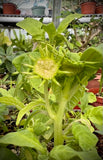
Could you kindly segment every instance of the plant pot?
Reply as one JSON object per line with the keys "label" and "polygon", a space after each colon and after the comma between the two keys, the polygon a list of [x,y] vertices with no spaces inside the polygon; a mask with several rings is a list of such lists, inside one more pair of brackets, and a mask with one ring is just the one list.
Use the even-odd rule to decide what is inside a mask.
{"label": "plant pot", "polygon": [[99,4],[96,8],[96,12],[95,10],[96,14],[102,14],[103,12],[103,4],[100,5]]}
{"label": "plant pot", "polygon": [[84,14],[95,14],[96,4],[96,2],[84,2],[86,3],[82,3],[81,6],[81,13]]}
{"label": "plant pot", "polygon": [[12,3],[4,3],[3,6],[3,14],[15,14],[16,12],[16,5]]}
{"label": "plant pot", "polygon": [[47,10],[49,11],[49,16],[52,16],[52,9]]}
{"label": "plant pot", "polygon": [[103,97],[99,96],[95,97],[97,98],[97,102],[103,106]]}
{"label": "plant pot", "polygon": [[100,69],[102,68],[98,69],[97,74],[100,73],[102,73],[102,69]]}
{"label": "plant pot", "polygon": [[85,87],[89,89],[92,88],[99,88],[100,86],[100,82],[96,79],[92,79],[94,80],[89,81],[87,87]]}
{"label": "plant pot", "polygon": [[19,14],[22,12],[18,9],[16,9],[16,14],[20,15]]}
{"label": "plant pot", "polygon": [[45,14],[45,7],[43,6],[34,6],[32,9],[32,15],[35,16],[44,16]]}
{"label": "plant pot", "polygon": [[[99,93],[99,88],[91,88],[87,91],[89,92],[93,92],[95,94]],[[102,91],[103,93],[103,89],[102,87]]]}
{"label": "plant pot", "polygon": [[[75,111],[81,111],[81,108],[77,105],[72,109]],[[77,103],[80,104],[80,103],[81,102]]]}

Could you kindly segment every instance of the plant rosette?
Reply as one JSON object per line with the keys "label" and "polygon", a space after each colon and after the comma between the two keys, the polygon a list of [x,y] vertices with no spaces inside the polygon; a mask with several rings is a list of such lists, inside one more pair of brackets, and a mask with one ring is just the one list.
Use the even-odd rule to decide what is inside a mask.
{"label": "plant rosette", "polygon": [[[31,159],[40,160],[67,160],[76,159],[87,160],[87,159],[100,160],[101,159],[97,153],[96,146],[98,139],[94,133],[94,130],[90,122],[98,124],[102,126],[103,123],[102,106],[96,107],[88,107],[88,103],[87,98],[92,93],[85,93],[85,88],[90,78],[102,65],[102,54],[103,44],[97,47],[91,47],[87,49],[81,54],[73,53],[68,50],[68,47],[63,46],[68,42],[62,34],[74,18],[80,18],[81,16],[77,14],[73,14],[66,17],[60,24],[56,30],[55,25],[52,23],[45,25],[38,21],[34,19],[30,18],[25,19],[16,25],[27,31],[27,32],[33,36],[34,40],[38,43],[36,48],[33,52],[25,53],[15,58],[13,62],[19,73],[19,82],[16,87],[21,87],[21,83],[25,84],[24,83],[24,78],[30,87],[26,88],[28,89],[31,87],[33,91],[35,90],[34,98],[27,103],[23,103],[23,101],[19,100],[17,96],[13,96],[7,91],[0,89],[0,93],[3,95],[0,98],[0,102],[5,104],[15,106],[19,111],[17,118],[16,125],[20,125],[25,114],[26,116],[24,127],[16,132],[12,132],[5,135],[0,139],[0,144],[11,144],[22,147],[27,149],[26,157],[28,153],[34,153],[32,158],[32,154],[29,154]],[[81,112],[74,112],[73,109],[79,102],[81,102]],[[49,153],[47,146],[53,141],[53,146],[51,151]],[[45,33],[48,33],[49,38],[45,40]],[[92,102],[94,101],[94,95],[91,95],[92,99],[88,99]],[[73,116],[70,118],[69,112]],[[43,91],[39,90],[43,87]],[[29,157],[25,158],[28,159]]]}

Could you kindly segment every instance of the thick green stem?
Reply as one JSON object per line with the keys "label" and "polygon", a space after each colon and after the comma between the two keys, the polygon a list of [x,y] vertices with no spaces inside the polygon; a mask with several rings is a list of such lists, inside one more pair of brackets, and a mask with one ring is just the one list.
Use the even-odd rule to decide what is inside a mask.
{"label": "thick green stem", "polygon": [[49,95],[48,90],[48,81],[46,79],[46,82],[44,84],[44,92],[46,105],[46,108],[50,117],[50,118],[54,119],[54,115],[51,109],[51,107],[49,103],[48,93]]}
{"label": "thick green stem", "polygon": [[61,145],[63,144],[63,140],[62,127],[62,122],[64,114],[66,103],[67,101],[62,98],[61,102],[59,106],[59,110],[58,111],[54,121],[54,146]]}
{"label": "thick green stem", "polygon": [[63,144],[62,129],[62,120],[57,116],[54,122],[54,146],[61,145]]}

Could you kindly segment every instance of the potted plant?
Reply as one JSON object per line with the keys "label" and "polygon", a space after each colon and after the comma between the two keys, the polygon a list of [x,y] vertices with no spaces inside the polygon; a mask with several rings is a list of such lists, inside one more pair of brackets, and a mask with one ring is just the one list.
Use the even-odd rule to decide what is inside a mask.
{"label": "potted plant", "polygon": [[16,14],[16,8],[17,8],[16,4],[10,2],[4,1],[2,1],[3,5],[3,14]]}
{"label": "potted plant", "polygon": [[[102,65],[102,55],[101,46],[95,47],[91,47],[86,50],[80,54],[75,53],[71,53],[65,45],[67,44],[67,40],[63,34],[69,23],[75,18],[79,18],[82,16],[79,14],[74,14],[66,17],[60,24],[56,30],[55,25],[52,23],[46,25],[41,23],[41,22],[31,18],[27,18],[16,25],[24,29],[33,36],[34,41],[37,42],[37,48],[32,52],[26,53],[17,57],[13,61],[13,63],[17,69],[18,72],[20,73],[18,79],[17,86],[19,86],[24,79],[28,82],[33,90],[37,91],[35,94],[36,96],[30,103],[26,104],[22,102],[15,96],[11,93],[2,89],[0,89],[2,96],[0,99],[0,103],[4,103],[8,105],[12,105],[16,107],[19,111],[16,123],[19,126],[25,114],[26,114],[26,118],[24,121],[23,128],[15,132],[9,133],[0,139],[1,148],[6,147],[1,144],[11,144],[19,146],[24,150],[22,157],[26,159],[30,158],[36,160],[63,160],[80,159],[85,160],[90,159],[99,160],[101,159],[98,154],[96,150],[96,146],[98,139],[94,134],[94,130],[90,122],[92,122],[100,126],[103,124],[102,105],[96,108],[86,105],[82,105],[81,109],[81,113],[75,113],[73,110],[74,106],[79,102],[85,93],[85,88],[91,75],[97,71]],[[47,40],[45,37],[45,33],[48,33],[49,38]],[[98,114],[99,120],[97,117]],[[8,157],[4,158],[7,159]]]}
{"label": "potted plant", "polygon": [[35,16],[44,16],[45,14],[45,7],[43,6],[34,6],[32,9],[32,15]]}
{"label": "potted plant", "polygon": [[81,5],[80,3],[81,7],[81,13],[84,14],[95,14],[96,5],[96,1],[94,0],[81,0]]}
{"label": "potted plant", "polygon": [[103,2],[100,0],[97,1],[96,10],[96,14],[103,14]]}

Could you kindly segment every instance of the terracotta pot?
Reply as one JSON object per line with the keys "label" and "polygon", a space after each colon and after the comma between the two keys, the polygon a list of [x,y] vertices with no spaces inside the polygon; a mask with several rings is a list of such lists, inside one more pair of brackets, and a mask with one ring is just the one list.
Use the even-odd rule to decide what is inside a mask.
{"label": "terracotta pot", "polygon": [[12,3],[4,3],[3,6],[3,14],[15,14],[16,12],[16,5]]}
{"label": "terracotta pot", "polygon": [[[75,111],[80,111],[82,109],[77,105],[72,109]],[[80,104],[80,103],[81,102],[77,103]]]}
{"label": "terracotta pot", "polygon": [[102,69],[100,69],[102,68],[98,69],[97,73],[102,73]]}
{"label": "terracotta pot", "polygon": [[84,14],[95,14],[96,4],[96,2],[84,2],[86,3],[82,3],[81,6],[81,13]]}
{"label": "terracotta pot", "polygon": [[78,105],[74,107],[73,110],[76,111],[80,111],[81,109]]}
{"label": "terracotta pot", "polygon": [[94,80],[89,81],[87,87],[85,87],[89,89],[92,88],[99,88],[100,86],[100,82],[96,79],[92,79]]}
{"label": "terracotta pot", "polygon": [[[93,92],[95,94],[99,93],[99,88],[91,88],[87,91],[89,92]],[[102,87],[102,91],[103,93],[103,89]]]}
{"label": "terracotta pot", "polygon": [[96,8],[96,12],[95,10],[96,14],[102,14],[103,12],[103,3],[102,5],[98,5]]}
{"label": "terracotta pot", "polygon": [[19,14],[22,12],[18,9],[16,9],[16,14],[20,15]]}
{"label": "terracotta pot", "polygon": [[103,105],[103,97],[99,96],[95,97],[97,98],[97,102]]}

